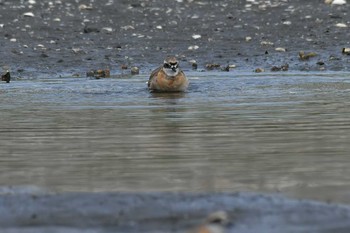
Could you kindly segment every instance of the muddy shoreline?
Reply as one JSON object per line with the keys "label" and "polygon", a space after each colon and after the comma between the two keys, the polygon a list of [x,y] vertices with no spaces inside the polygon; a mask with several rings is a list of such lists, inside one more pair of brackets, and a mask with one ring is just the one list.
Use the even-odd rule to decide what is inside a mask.
{"label": "muddy shoreline", "polygon": [[245,193],[220,194],[150,193],[139,194],[135,193],[68,193],[64,194],[24,193],[0,194],[1,203],[0,212],[2,216],[0,223],[3,232],[66,232],[147,232],[185,232],[197,225],[210,213],[219,210],[227,211],[231,223],[226,232],[244,233],[253,232],[309,232],[321,233],[339,232],[348,232],[350,228],[350,208],[308,201],[301,201],[291,200],[275,196]]}
{"label": "muddy shoreline", "polygon": [[[222,66],[235,65],[235,70],[253,71],[258,67],[268,72],[273,67],[288,64],[289,70],[314,71],[324,70],[335,71],[349,71],[350,56],[342,54],[342,48],[349,47],[350,32],[346,26],[350,26],[349,5],[333,6],[318,0],[304,1],[300,0],[290,1],[230,1],[226,0],[216,1],[193,1],[189,0],[167,1],[153,0],[141,1],[77,1],[69,0],[67,1],[25,1],[0,1],[1,12],[0,21],[2,66],[8,66],[15,77],[74,75],[84,76],[89,69],[110,69],[113,74],[123,73],[121,66],[126,65],[129,69],[133,66],[139,67],[141,73],[148,74],[152,68],[158,66],[166,55],[175,54],[182,60],[182,69],[191,70],[190,60],[196,60],[199,70],[205,70],[206,64],[218,64]],[[307,60],[299,60],[299,51],[313,52],[318,55]]]}

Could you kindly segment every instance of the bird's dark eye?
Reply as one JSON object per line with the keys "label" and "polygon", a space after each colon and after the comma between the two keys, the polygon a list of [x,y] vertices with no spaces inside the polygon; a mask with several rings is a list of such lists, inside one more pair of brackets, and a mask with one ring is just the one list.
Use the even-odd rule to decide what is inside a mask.
{"label": "bird's dark eye", "polygon": [[164,68],[171,68],[171,65],[167,63],[165,63],[164,66]]}

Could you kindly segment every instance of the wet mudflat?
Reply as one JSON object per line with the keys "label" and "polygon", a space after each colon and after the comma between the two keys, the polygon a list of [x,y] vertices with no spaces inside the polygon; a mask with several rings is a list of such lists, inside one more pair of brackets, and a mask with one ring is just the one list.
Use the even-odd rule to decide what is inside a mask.
{"label": "wet mudflat", "polygon": [[[52,227],[58,232],[78,232],[82,225],[68,221],[67,215],[80,216],[63,206],[63,213],[55,208],[60,201],[76,207],[86,214],[79,221],[84,222],[96,219],[90,230],[97,233],[101,226],[105,233],[116,229],[120,232],[137,232],[138,228],[131,223],[145,221],[145,229],[175,232],[183,230],[188,222],[218,208],[241,212],[249,211],[245,220],[239,220],[234,232],[253,232],[257,229],[264,229],[268,232],[280,232],[282,226],[287,232],[322,232],[348,232],[349,213],[347,208],[308,202],[301,202],[249,194],[242,194],[229,198],[209,193],[220,192],[262,192],[298,198],[348,204],[349,183],[350,147],[349,102],[350,88],[349,73],[272,73],[268,74],[207,72],[188,72],[191,84],[187,93],[149,93],[146,87],[147,76],[135,76],[131,78],[115,78],[96,80],[84,78],[57,78],[16,80],[9,84],[0,84],[1,101],[0,144],[1,151],[0,172],[0,183],[17,187],[38,187],[46,192],[56,192],[59,196],[21,194],[22,189],[11,191],[4,189],[1,199],[7,204],[1,212],[11,209],[17,210],[8,216],[14,225],[4,223],[10,233],[13,226],[23,226],[23,232],[38,232],[44,225],[43,232]],[[93,206],[101,201],[124,203],[122,208],[136,208],[139,198],[148,200],[142,216],[134,217],[132,213],[126,214],[128,223],[124,225],[113,221],[106,223],[106,216],[116,211],[110,206]],[[150,197],[145,192],[157,192],[171,191],[208,193],[203,196],[173,196],[165,193]],[[117,195],[67,194],[74,192],[141,192],[141,194],[128,194],[129,202]],[[175,217],[161,211],[166,203],[173,203],[179,210]],[[153,214],[172,219],[168,221],[140,220]],[[183,207],[187,197],[194,205],[192,211]],[[319,219],[333,217],[338,223],[331,225]],[[26,210],[18,207],[21,202],[28,203],[25,199],[33,200]],[[148,198],[162,202],[159,207],[149,207],[154,204]],[[255,219],[253,224],[247,228],[246,219]],[[43,213],[54,218],[38,218]],[[99,211],[109,212],[100,219]],[[289,223],[290,216],[300,216]],[[80,201],[91,203],[84,208]],[[29,224],[40,228],[25,228]],[[32,193],[36,189],[29,188],[26,192]],[[222,204],[212,204],[212,199]],[[186,219],[189,210],[192,215]],[[250,211],[250,205],[256,206]],[[302,215],[306,211],[309,217]]]}
{"label": "wet mudflat", "polygon": [[[147,0],[141,1],[59,1],[0,1],[0,51],[2,72],[11,71],[11,83],[0,82],[0,186],[0,224],[3,232],[181,232],[201,220],[208,212],[225,208],[235,220],[230,232],[349,232],[349,209],[344,204],[349,204],[349,102],[349,52],[349,5],[331,5],[318,0],[270,1],[259,0],[239,1],[178,0],[174,1]],[[191,81],[190,89],[184,94],[151,94],[146,89],[146,82],[150,71],[160,65],[166,55],[176,55]],[[84,78],[89,71],[98,69],[107,70],[113,75],[128,74],[135,65],[142,75],[131,78],[116,78],[96,80]],[[241,192],[246,191],[331,202],[331,205],[253,194],[216,195],[212,192]],[[189,72],[194,61],[199,71],[215,69],[209,72]],[[271,70],[288,70],[287,72],[267,73]],[[192,196],[190,192],[206,193]],[[228,73],[220,70],[232,67]],[[180,195],[163,191],[182,192]]]}

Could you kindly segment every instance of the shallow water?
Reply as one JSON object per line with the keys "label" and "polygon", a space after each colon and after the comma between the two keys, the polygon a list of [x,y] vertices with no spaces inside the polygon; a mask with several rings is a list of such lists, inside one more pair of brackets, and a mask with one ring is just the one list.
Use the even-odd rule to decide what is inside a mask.
{"label": "shallow water", "polygon": [[33,185],[60,192],[73,191],[198,191],[202,192],[227,191],[281,192],[292,197],[316,199],[326,201],[350,203],[350,120],[350,73],[280,73],[266,74],[238,73],[188,73],[191,82],[190,89],[184,94],[161,94],[149,93],[146,87],[147,76],[97,80],[74,78],[16,80],[8,84],[0,83],[1,110],[0,135],[0,184],[18,186]]}

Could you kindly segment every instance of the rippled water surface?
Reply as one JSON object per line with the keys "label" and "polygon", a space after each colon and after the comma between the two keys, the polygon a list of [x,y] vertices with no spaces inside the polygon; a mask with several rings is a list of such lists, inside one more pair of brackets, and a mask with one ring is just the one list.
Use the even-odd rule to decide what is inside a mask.
{"label": "rippled water surface", "polygon": [[311,198],[327,201],[350,203],[350,73],[278,73],[261,75],[231,72],[227,73],[189,73],[191,84],[187,93],[163,94],[149,93],[146,87],[147,76],[93,80],[82,78],[16,80],[8,84],[0,82],[0,109],[1,113],[0,130],[0,185],[33,185],[59,191],[238,191],[281,192],[293,197]]}

